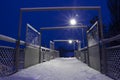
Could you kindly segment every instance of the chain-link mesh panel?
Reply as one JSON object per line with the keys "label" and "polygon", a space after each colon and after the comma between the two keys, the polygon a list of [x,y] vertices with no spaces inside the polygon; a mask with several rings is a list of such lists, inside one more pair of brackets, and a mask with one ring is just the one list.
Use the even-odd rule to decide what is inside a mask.
{"label": "chain-link mesh panel", "polygon": [[82,62],[86,63],[86,57],[87,59],[86,53],[87,55],[87,49],[83,49],[85,50],[81,50],[80,54],[81,60]]}
{"label": "chain-link mesh panel", "polygon": [[98,29],[99,25],[98,27],[98,22],[94,22],[96,23],[94,24],[93,25],[87,32],[88,45],[89,57],[89,66],[90,66],[95,69],[99,71],[101,70],[100,61],[100,51],[99,38],[99,29],[98,31],[99,27]]}
{"label": "chain-link mesh panel", "polygon": [[118,48],[110,48],[106,49],[106,51],[107,57],[106,55],[107,59],[107,63],[106,61],[107,65],[107,75],[115,79],[116,80],[120,80],[120,47],[116,47]]}
{"label": "chain-link mesh panel", "polygon": [[[0,76],[6,76],[12,74],[16,71],[15,64],[15,59],[16,49],[14,48],[2,46],[0,48]],[[20,49],[19,62],[19,69],[23,69],[24,67],[24,49]]]}
{"label": "chain-link mesh panel", "polygon": [[85,48],[84,48],[80,50],[75,52],[75,54],[76,58],[87,64],[89,63],[88,54],[88,50],[86,46]]}
{"label": "chain-link mesh panel", "polygon": [[51,60],[55,58],[59,57],[59,51],[54,50],[42,47],[41,50],[41,61],[44,62]]}
{"label": "chain-link mesh panel", "polygon": [[36,46],[39,46],[40,44],[40,38],[39,40],[40,36],[40,33],[38,31],[28,24],[27,25],[26,38],[26,43],[29,44]]}
{"label": "chain-link mesh panel", "polygon": [[58,58],[59,56],[59,51],[55,51],[54,49],[54,54],[55,58]]}
{"label": "chain-link mesh panel", "polygon": [[50,54],[50,59],[54,59],[58,57],[59,57],[59,51],[51,50],[50,52],[51,56]]}
{"label": "chain-link mesh panel", "polygon": [[41,54],[39,49],[40,45],[40,34],[36,29],[31,26],[32,25],[27,24],[26,29],[26,45],[25,49],[26,47],[25,52],[25,59],[24,63],[25,61],[24,66],[27,67],[28,67],[36,64],[40,62],[40,56]]}
{"label": "chain-link mesh panel", "polygon": [[80,51],[75,51],[75,56],[79,61],[80,59]]}
{"label": "chain-link mesh panel", "polygon": [[99,34],[98,27],[98,23],[96,22],[87,32],[88,45],[88,47],[90,47],[96,45],[98,42],[99,44]]}
{"label": "chain-link mesh panel", "polygon": [[0,47],[0,76],[4,76],[9,75],[15,72],[15,64],[14,66],[15,62],[15,49],[14,48],[6,47]]}

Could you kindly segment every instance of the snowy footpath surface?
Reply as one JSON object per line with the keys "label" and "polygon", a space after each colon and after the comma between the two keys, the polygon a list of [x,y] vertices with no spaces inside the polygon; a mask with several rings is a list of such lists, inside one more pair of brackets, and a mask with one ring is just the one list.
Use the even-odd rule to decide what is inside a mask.
{"label": "snowy footpath surface", "polygon": [[35,65],[35,66],[30,67],[26,69],[24,69],[20,71],[15,74],[8,77],[1,79],[4,80],[113,80],[108,77],[93,69],[89,67],[85,64],[79,61],[75,58],[58,58],[50,61]]}

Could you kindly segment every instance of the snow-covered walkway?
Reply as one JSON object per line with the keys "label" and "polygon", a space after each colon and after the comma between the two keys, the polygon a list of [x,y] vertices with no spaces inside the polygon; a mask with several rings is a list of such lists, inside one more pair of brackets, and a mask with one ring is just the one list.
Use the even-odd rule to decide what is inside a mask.
{"label": "snow-covered walkway", "polygon": [[30,67],[26,69],[24,69],[9,77],[3,80],[113,80],[108,77],[93,69],[89,67],[85,64],[79,61],[75,58],[58,58],[50,61],[35,65],[35,66]]}

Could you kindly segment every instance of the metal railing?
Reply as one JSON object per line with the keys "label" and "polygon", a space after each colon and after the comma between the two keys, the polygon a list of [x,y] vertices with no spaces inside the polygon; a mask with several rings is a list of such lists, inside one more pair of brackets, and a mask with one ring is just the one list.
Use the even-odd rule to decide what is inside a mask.
{"label": "metal railing", "polygon": [[55,58],[55,54],[54,50],[47,48],[41,46],[41,35],[39,31],[38,31],[33,27],[29,24],[27,24],[26,29],[26,38],[25,53],[25,65],[23,66],[27,67],[37,64],[41,62],[49,61],[50,60]]}
{"label": "metal railing", "polygon": [[[39,64],[39,59],[43,60],[41,61],[43,62],[48,61],[55,58],[59,57],[59,53],[58,51],[43,47],[39,48],[39,46],[34,47],[36,46],[32,45],[32,44],[29,45],[28,43],[27,45],[31,46],[29,49],[28,46],[23,48],[20,48],[19,52],[20,52],[19,56],[16,57],[16,48],[14,47],[0,46],[0,77],[5,76],[11,75],[12,74],[16,72],[16,69],[19,69],[19,70],[25,68],[28,63],[27,64],[25,60],[28,60],[28,56],[25,54],[27,54],[26,50],[34,50],[38,49],[38,54],[42,54],[40,55],[42,56],[38,56],[38,62]],[[16,44],[17,40],[13,38],[3,35],[0,34],[0,40],[3,41],[11,43]],[[19,64],[18,68],[16,68],[15,62],[16,58],[19,58],[18,61],[19,59],[18,64]],[[37,64],[38,63],[33,62],[33,65],[32,63],[32,62],[29,61],[31,65],[27,65],[27,67]],[[32,55],[34,59],[34,57],[35,57],[37,53],[32,54],[31,52],[31,56],[29,53],[29,59]],[[26,43],[24,41],[20,41],[20,44],[25,46]],[[41,49],[41,52],[39,53],[39,49]],[[30,52],[32,51],[27,51]]]}
{"label": "metal railing", "polygon": [[41,53],[42,51],[41,56],[41,61],[44,62],[48,61],[55,58],[59,57],[59,51],[53,50],[48,48],[42,47],[41,48]]}
{"label": "metal railing", "polygon": [[15,59],[15,49],[11,47],[9,47],[1,46],[0,49],[0,76],[10,75],[11,74],[15,72],[15,61],[14,63]]}
{"label": "metal railing", "polygon": [[[15,59],[16,61],[16,48],[15,47],[5,46],[0,46],[0,76],[5,76],[10,75],[16,72]],[[3,35],[0,34],[0,40],[3,41],[11,43],[16,44],[17,40],[13,38]],[[23,55],[18,58],[20,58],[19,61],[20,62],[24,61],[23,56]],[[23,54],[24,54],[24,50],[22,49],[20,49],[20,55]],[[23,45],[26,43],[24,41],[20,41],[22,46]]]}
{"label": "metal railing", "polygon": [[88,53],[87,47],[83,47],[85,48],[82,48],[74,53],[76,53],[76,58],[82,61],[83,62],[88,64],[88,58],[87,60],[88,55],[87,57]]}
{"label": "metal railing", "polygon": [[[116,80],[120,80],[120,34],[116,36],[111,38],[105,39],[102,40],[103,44],[105,47],[104,51],[105,57],[105,64],[106,68],[105,66],[106,70],[105,68],[105,74]],[[119,44],[116,44],[117,43]]]}
{"label": "metal railing", "polygon": [[[102,41],[98,42],[104,46],[100,46],[103,47],[103,51],[100,52],[101,55],[99,57],[101,58],[101,62],[102,62],[103,57],[104,58],[104,62],[103,60],[104,63],[101,63],[101,65],[101,70],[102,68],[101,73],[103,69],[104,70],[104,74],[105,74],[110,77],[114,79],[115,80],[120,80],[120,39],[120,35],[118,35],[116,36],[111,38],[100,40]],[[89,65],[89,57],[90,57],[88,48],[86,47],[80,50],[81,51],[76,51],[76,55],[77,59],[78,59],[85,63]],[[116,41],[115,43],[119,42],[117,43],[119,43],[118,45],[114,45],[113,42]],[[103,56],[102,55],[103,53],[105,55]],[[100,50],[102,50],[101,48]]]}

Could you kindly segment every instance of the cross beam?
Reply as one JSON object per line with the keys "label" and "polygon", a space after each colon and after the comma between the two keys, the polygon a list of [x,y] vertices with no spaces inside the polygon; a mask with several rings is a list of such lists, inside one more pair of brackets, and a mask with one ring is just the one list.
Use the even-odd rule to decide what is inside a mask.
{"label": "cross beam", "polygon": [[100,6],[82,6],[78,7],[43,7],[29,8],[21,8],[20,10],[24,12],[38,11],[44,11],[57,10],[96,10],[100,9]]}
{"label": "cross beam", "polygon": [[39,29],[42,30],[55,30],[64,29],[68,29],[81,28],[87,28],[87,26],[62,26],[64,27],[60,26],[62,27],[44,27]]}
{"label": "cross beam", "polygon": [[[53,40],[53,42],[68,42],[69,40]],[[70,40],[72,41],[79,41],[77,40]]]}

